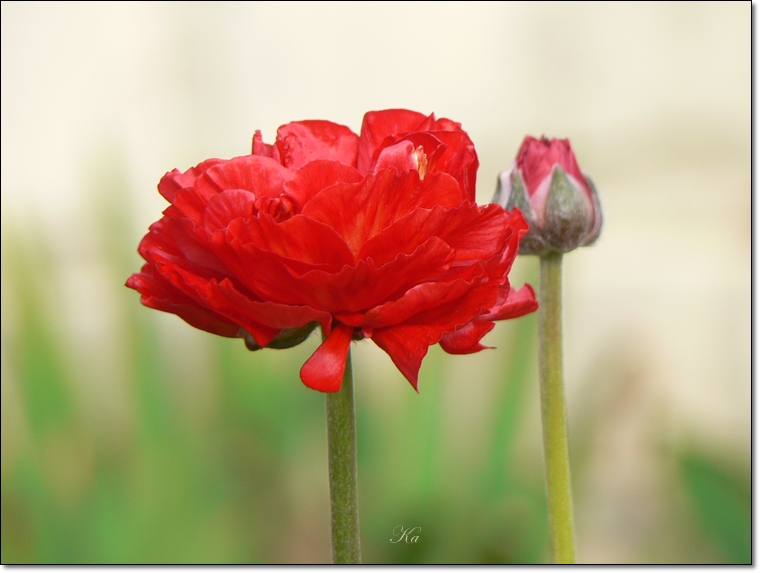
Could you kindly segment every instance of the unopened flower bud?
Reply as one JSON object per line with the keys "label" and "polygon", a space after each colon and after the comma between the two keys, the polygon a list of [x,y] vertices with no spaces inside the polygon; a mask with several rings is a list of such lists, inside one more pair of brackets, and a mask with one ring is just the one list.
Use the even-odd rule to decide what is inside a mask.
{"label": "unopened flower bud", "polygon": [[[319,322],[313,321],[301,327],[295,328],[284,329],[265,347],[276,349],[284,349],[293,347],[298,345],[306,340],[317,326]],[[248,331],[241,327],[238,336],[244,339],[246,347],[251,351],[259,350],[262,348]]]}
{"label": "unopened flower bud", "polygon": [[592,181],[580,171],[568,140],[542,138],[539,140],[527,135],[511,168],[500,173],[493,201],[510,210],[516,207],[523,213],[530,227],[528,234],[521,241],[519,253],[543,255],[553,252],[566,253],[578,247],[590,245],[598,238],[602,224],[602,214],[597,193]]}

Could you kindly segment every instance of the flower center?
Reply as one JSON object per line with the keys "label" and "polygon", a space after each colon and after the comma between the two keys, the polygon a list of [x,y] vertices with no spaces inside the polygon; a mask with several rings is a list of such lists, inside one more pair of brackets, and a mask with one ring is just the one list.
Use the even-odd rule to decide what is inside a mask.
{"label": "flower center", "polygon": [[296,213],[295,205],[291,198],[286,195],[282,195],[279,197],[262,197],[256,200],[255,206],[258,211],[262,211],[271,215],[277,222],[282,222],[292,217]]}

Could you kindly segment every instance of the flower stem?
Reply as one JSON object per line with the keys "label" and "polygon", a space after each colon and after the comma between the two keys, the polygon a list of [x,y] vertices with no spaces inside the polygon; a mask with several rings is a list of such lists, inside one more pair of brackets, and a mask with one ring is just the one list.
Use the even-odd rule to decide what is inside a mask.
{"label": "flower stem", "polygon": [[358,504],[358,488],[356,432],[351,353],[349,349],[341,388],[339,392],[327,394],[326,402],[327,420],[330,494],[331,504],[332,551],[334,564],[361,564]]}
{"label": "flower stem", "polygon": [[546,485],[552,562],[557,563],[575,563],[575,549],[572,498],[568,450],[567,425],[563,377],[562,338],[562,306],[561,301],[562,279],[562,253],[553,253],[541,257],[539,324],[539,364]]}

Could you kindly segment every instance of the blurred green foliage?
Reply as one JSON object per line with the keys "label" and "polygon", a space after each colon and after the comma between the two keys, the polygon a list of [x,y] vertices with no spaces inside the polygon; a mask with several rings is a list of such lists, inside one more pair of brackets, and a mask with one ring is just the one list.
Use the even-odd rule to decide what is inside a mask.
{"label": "blurred green foliage", "polygon": [[693,511],[706,535],[715,543],[725,563],[738,564],[752,564],[751,529],[751,486],[748,468],[737,467],[711,458],[700,451],[686,451],[679,456],[679,466],[686,493],[689,496]]}
{"label": "blurred green foliage", "polygon": [[[285,466],[295,463],[305,443],[324,447],[324,397],[297,384],[297,372],[304,355],[283,372],[275,370],[266,352],[248,353],[240,341],[214,340],[221,398],[218,411],[203,431],[181,422],[169,391],[173,367],[161,353],[151,312],[135,303],[123,328],[129,347],[129,375],[137,401],[138,430],[121,452],[95,444],[85,490],[73,500],[56,491],[56,475],[46,475],[46,455],[58,456],[49,448],[88,447],[87,428],[78,423],[69,374],[50,322],[43,315],[40,288],[49,281],[32,279],[30,263],[41,259],[4,238],[8,276],[20,296],[19,329],[10,344],[9,366],[21,389],[30,435],[22,451],[2,473],[2,563],[157,563],[288,562],[281,549],[292,520],[300,518],[283,485]],[[458,562],[533,562],[542,560],[545,542],[541,475],[525,480],[504,470],[510,466],[494,463],[473,483],[448,481],[434,454],[440,447],[440,388],[433,379],[443,363],[441,352],[432,352],[422,376],[423,398],[410,391],[405,410],[390,417],[360,397],[358,405],[362,517],[365,562],[395,563]],[[520,399],[524,396],[525,364],[530,356],[533,322],[527,319],[518,328],[522,343],[516,347],[504,388],[505,399],[496,402],[498,431],[491,447],[494,460],[508,458],[516,430]],[[392,544],[388,541],[397,522],[422,527],[424,544]],[[316,500],[322,519],[313,526],[322,528],[323,558],[328,559],[326,476],[303,475],[301,479],[322,482],[324,500]]]}
{"label": "blurred green foliage", "polygon": [[[57,287],[50,244],[25,238],[5,220],[2,239],[4,297],[8,286],[15,317],[12,328],[3,330],[3,433],[1,558],[3,563],[264,563],[325,562],[329,560],[329,528],[324,397],[300,385],[298,370],[315,345],[314,340],[292,350],[248,352],[241,341],[206,336],[210,379],[201,380],[216,398],[198,416],[184,406],[178,390],[190,382],[176,352],[169,352],[157,324],[167,318],[139,305],[137,294],[122,287],[125,278],[140,267],[130,235],[125,171],[107,159],[94,181],[93,231],[118,308],[118,330],[124,358],[117,366],[126,380],[132,420],[120,433],[85,416],[66,342],[67,328],[49,302]],[[392,408],[375,403],[363,386],[362,361],[356,363],[361,525],[364,563],[541,563],[547,560],[548,539],[540,451],[517,448],[534,409],[536,317],[529,317],[498,326],[498,367],[490,374],[499,384],[478,442],[463,447],[483,451],[482,464],[460,463],[462,445],[451,445],[444,415],[445,373],[455,359],[432,348],[421,371],[420,396],[405,386]],[[732,563],[751,562],[749,470],[730,470],[698,450],[674,454],[685,495],[672,497],[673,510],[682,515],[686,546],[673,553],[675,561],[706,540],[716,546],[716,560]],[[576,475],[583,476],[593,437],[588,431],[573,445]],[[421,528],[419,543],[391,543],[392,531],[398,525]]]}

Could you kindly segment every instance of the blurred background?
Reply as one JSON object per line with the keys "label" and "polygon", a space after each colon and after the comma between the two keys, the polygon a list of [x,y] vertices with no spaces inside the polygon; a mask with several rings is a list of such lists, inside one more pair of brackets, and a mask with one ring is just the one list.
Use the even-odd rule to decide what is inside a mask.
{"label": "blurred background", "polygon": [[[279,125],[298,119],[331,119],[358,131],[365,111],[399,106],[454,119],[468,131],[480,156],[478,200],[490,201],[498,171],[508,168],[525,134],[570,138],[582,169],[592,176],[600,192],[606,221],[599,243],[565,257],[565,352],[578,558],[585,563],[750,563],[751,298],[750,3],[698,3],[48,3],[2,2],[2,363],[1,550],[3,563],[319,563],[331,560],[324,396],[301,385],[297,371],[317,345],[316,335],[295,350],[248,352],[243,343],[196,331],[176,317],[144,308],[123,282],[142,265],[136,245],[167,204],[155,189],[165,171],[247,153],[255,128],[271,143]],[[384,353],[370,342],[354,344],[363,556],[366,563],[541,563],[549,560],[538,397],[535,316],[498,324],[484,342],[499,348],[468,356],[448,356],[435,346],[423,363],[418,396]],[[525,257],[513,269],[512,283],[537,282],[537,258]],[[398,525],[421,528],[418,544],[389,543]]]}

